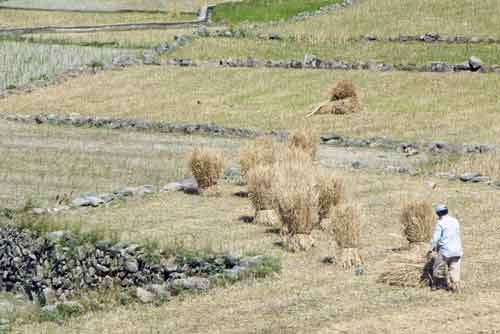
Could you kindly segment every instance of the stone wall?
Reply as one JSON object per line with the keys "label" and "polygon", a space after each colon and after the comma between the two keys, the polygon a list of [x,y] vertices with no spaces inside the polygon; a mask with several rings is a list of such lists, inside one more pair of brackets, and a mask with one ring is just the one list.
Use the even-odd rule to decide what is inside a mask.
{"label": "stone wall", "polygon": [[[288,133],[286,129],[277,129],[266,131],[256,128],[237,128],[220,126],[215,124],[179,124],[164,122],[159,122],[136,119],[84,116],[77,114],[66,115],[50,114],[26,115],[16,115],[2,114],[0,118],[9,121],[29,124],[50,125],[61,125],[81,127],[88,127],[142,131],[153,131],[165,133],[207,135],[216,136],[249,138],[267,135],[282,139],[287,137]],[[499,150],[499,144],[479,143],[469,143],[455,144],[442,141],[407,141],[380,137],[364,138],[356,138],[331,133],[320,135],[320,144],[350,147],[371,147],[389,150],[397,150],[405,153],[422,151],[434,154],[465,153],[484,153]]]}
{"label": "stone wall", "polygon": [[209,60],[182,59],[176,58],[165,61],[161,64],[168,65],[186,67],[191,66],[256,68],[262,67],[269,68],[296,69],[340,70],[368,70],[378,72],[398,71],[413,72],[467,72],[490,73],[500,73],[500,65],[496,64],[490,65],[484,64],[477,57],[473,57],[459,64],[438,61],[422,64],[404,64],[380,63],[372,59],[352,61],[352,62],[340,59],[328,60],[321,59],[313,55],[305,55],[304,59],[300,60],[287,59],[279,60],[273,59],[265,60],[261,60],[250,57],[244,58],[232,58]]}
{"label": "stone wall", "polygon": [[261,256],[239,258],[225,255],[198,257],[178,255],[173,259],[170,253],[168,257],[159,250],[151,250],[139,244],[126,241],[114,242],[110,240],[99,240],[95,242],[84,241],[79,237],[63,230],[42,234],[14,227],[0,226],[0,291],[4,291],[23,294],[43,305],[71,298],[77,290],[118,287],[145,287],[145,292],[149,291],[150,297],[154,299],[154,294],[169,294],[181,289],[206,290],[210,287],[210,280],[217,277],[225,277],[239,280],[250,267],[260,265],[267,259]]}

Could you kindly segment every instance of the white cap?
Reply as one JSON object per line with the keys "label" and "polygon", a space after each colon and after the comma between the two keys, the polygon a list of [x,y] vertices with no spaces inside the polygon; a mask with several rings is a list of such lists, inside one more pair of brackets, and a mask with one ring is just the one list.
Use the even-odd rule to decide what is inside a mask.
{"label": "white cap", "polygon": [[447,206],[444,204],[437,204],[435,210],[436,214],[437,213],[443,212],[448,210]]}

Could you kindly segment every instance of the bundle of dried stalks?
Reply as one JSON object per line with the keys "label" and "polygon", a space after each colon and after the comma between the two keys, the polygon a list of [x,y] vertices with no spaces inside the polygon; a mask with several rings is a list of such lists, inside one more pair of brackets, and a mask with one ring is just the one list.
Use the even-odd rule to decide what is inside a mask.
{"label": "bundle of dried stalks", "polygon": [[360,242],[361,222],[360,224],[361,217],[359,208],[355,206],[339,205],[332,210],[332,231],[337,245],[339,249],[339,263],[345,268],[359,265],[363,263],[361,256],[359,254],[358,249]]}
{"label": "bundle of dried stalks", "polygon": [[430,240],[432,236],[432,231],[435,220],[435,215],[431,203],[425,200],[415,201],[404,203],[401,210],[400,222],[402,227],[403,233],[410,243],[422,242],[426,242]]}
{"label": "bundle of dried stalks", "polygon": [[265,165],[261,164],[253,167],[246,173],[247,185],[250,199],[256,211],[273,209],[275,207],[272,189],[275,178],[275,169],[270,165]]}
{"label": "bundle of dried stalks", "polygon": [[[311,231],[318,220],[318,200],[319,194],[316,185],[315,168],[310,157],[306,154],[295,149],[287,149],[288,153],[280,155],[280,159],[274,166],[276,178],[273,190],[274,197],[277,205],[278,213],[284,226],[284,243],[289,243],[306,239],[310,239],[310,237],[305,238],[293,237],[298,234],[305,235],[310,235]],[[297,247],[300,248],[308,248],[307,244],[312,247],[312,242],[303,243],[305,247]]]}
{"label": "bundle of dried stalks", "polygon": [[317,114],[346,114],[359,112],[361,109],[361,104],[355,87],[351,80],[339,80],[333,88],[330,93],[329,99],[315,107],[312,112],[307,115],[306,118]]}
{"label": "bundle of dried stalks", "polygon": [[199,190],[204,190],[212,186],[216,185],[223,172],[224,166],[224,157],[221,152],[203,147],[201,148],[195,148],[191,153],[189,157],[189,167],[198,184]]}
{"label": "bundle of dried stalks", "polygon": [[258,165],[269,165],[273,164],[276,160],[276,154],[279,149],[280,145],[276,143],[270,138],[265,138],[263,139],[258,139],[252,142],[246,144],[241,147],[240,151],[239,156],[241,175],[245,177],[249,170]]}
{"label": "bundle of dried stalks", "polygon": [[379,282],[394,286],[405,287],[422,287],[429,286],[432,281],[432,261],[428,261],[425,252],[413,249],[412,249],[399,253],[395,253],[391,255],[385,260],[384,267],[384,271],[377,281]]}
{"label": "bundle of dried stalks", "polygon": [[344,183],[343,179],[339,177],[334,173],[324,168],[318,168],[317,173],[317,185],[319,193],[319,216],[320,220],[330,217],[331,211],[333,207],[339,205],[344,199]]}
{"label": "bundle of dried stalks", "polygon": [[347,98],[357,98],[357,95],[356,88],[351,80],[344,79],[336,82],[336,83],[330,92],[330,101],[346,99]]}
{"label": "bundle of dried stalks", "polygon": [[319,136],[314,130],[310,129],[302,129],[300,130],[296,130],[291,132],[288,137],[288,143],[290,147],[300,149],[307,153],[313,158],[315,157],[318,149],[319,143]]}

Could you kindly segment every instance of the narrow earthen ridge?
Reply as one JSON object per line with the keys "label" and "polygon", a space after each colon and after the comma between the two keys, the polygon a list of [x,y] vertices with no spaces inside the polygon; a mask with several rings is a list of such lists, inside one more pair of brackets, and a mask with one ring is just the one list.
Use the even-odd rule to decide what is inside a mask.
{"label": "narrow earthen ridge", "polygon": [[473,44],[484,43],[491,44],[500,43],[500,37],[488,36],[474,36],[452,35],[447,35],[434,32],[426,32],[428,33],[411,35],[409,34],[403,34],[392,36],[363,35],[353,41],[378,42],[414,42],[435,43],[458,44]]}
{"label": "narrow earthen ridge", "polygon": [[[0,115],[0,120],[29,124],[47,125],[62,125],[80,127],[90,127],[134,131],[150,131],[181,134],[249,138],[264,136],[272,136],[281,140],[288,136],[288,131],[284,129],[275,129],[267,131],[256,128],[243,128],[227,127],[214,124],[184,124],[153,121],[137,119],[83,116],[77,114],[65,115],[48,114],[28,115],[13,115],[4,113]],[[481,143],[477,144],[470,143],[454,144],[443,141],[415,142],[381,137],[361,138],[350,137],[332,133],[320,135],[320,144],[347,147],[360,147],[377,148],[387,150],[395,150],[407,153],[427,152],[433,154],[445,154],[456,153],[460,154],[473,153],[484,153],[500,150],[500,146],[496,144]]]}
{"label": "narrow earthen ridge", "polygon": [[195,20],[189,21],[167,22],[154,22],[132,23],[107,24],[103,25],[71,26],[50,26],[34,27],[12,28],[4,28],[0,29],[0,34],[19,34],[40,33],[44,32],[59,33],[69,32],[76,33],[84,33],[100,31],[117,31],[130,30],[153,29],[158,29],[170,27],[185,26],[202,24],[207,22],[209,13],[214,7],[214,5],[203,6],[199,11],[198,18]]}

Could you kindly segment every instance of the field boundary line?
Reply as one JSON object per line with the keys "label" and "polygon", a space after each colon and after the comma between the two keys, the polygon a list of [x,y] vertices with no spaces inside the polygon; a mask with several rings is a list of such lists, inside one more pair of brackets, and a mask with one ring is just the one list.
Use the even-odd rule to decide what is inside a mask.
{"label": "field boundary line", "polygon": [[197,20],[185,21],[159,22],[125,23],[94,25],[70,26],[49,26],[33,27],[11,28],[4,28],[0,29],[0,34],[19,34],[42,33],[50,32],[53,33],[62,33],[66,32],[79,33],[84,33],[102,31],[119,31],[151,29],[162,29],[162,28],[202,24],[208,22],[209,12],[216,6],[214,5],[203,6],[199,11]]}
{"label": "field boundary line", "polygon": [[[285,139],[288,135],[288,129],[277,129],[265,130],[257,128],[230,127],[209,123],[176,123],[128,118],[117,118],[101,116],[84,116],[77,114],[52,114],[46,113],[27,115],[0,113],[0,120],[27,124],[97,128],[103,128],[130,131],[149,131],[173,134],[204,135],[221,137],[246,138],[253,138],[265,136],[271,136],[278,139]],[[451,143],[443,141],[414,141],[382,137],[357,138],[333,133],[325,133],[320,135],[319,141],[323,145],[327,145],[344,147],[375,148],[387,150],[393,150],[412,155],[421,152],[436,154],[467,154],[472,153],[479,154],[500,151],[500,145],[491,143]]]}

